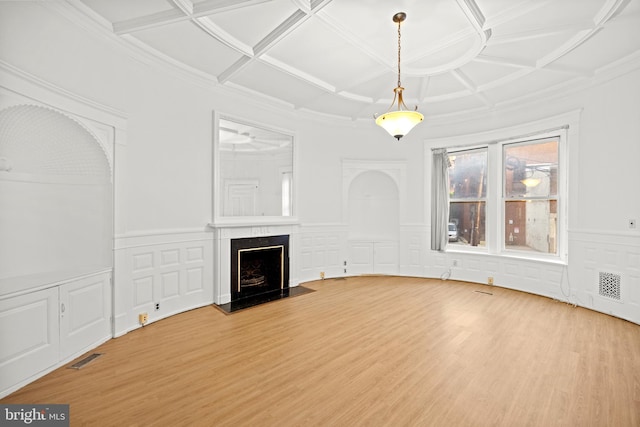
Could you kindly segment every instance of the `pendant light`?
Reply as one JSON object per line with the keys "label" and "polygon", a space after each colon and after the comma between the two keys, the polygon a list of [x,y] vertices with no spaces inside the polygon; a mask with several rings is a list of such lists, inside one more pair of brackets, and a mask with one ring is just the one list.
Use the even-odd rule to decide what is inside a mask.
{"label": "pendant light", "polygon": [[[404,136],[419,123],[423,120],[424,116],[417,111],[417,105],[413,111],[408,110],[403,100],[403,88],[401,84],[400,54],[401,52],[401,24],[406,18],[405,12],[398,12],[393,17],[393,22],[398,23],[398,77],[397,86],[394,90],[394,98],[387,112],[379,116],[375,117],[376,124],[382,127],[392,136],[399,140]],[[391,110],[396,102],[397,99],[397,111],[391,111]]]}

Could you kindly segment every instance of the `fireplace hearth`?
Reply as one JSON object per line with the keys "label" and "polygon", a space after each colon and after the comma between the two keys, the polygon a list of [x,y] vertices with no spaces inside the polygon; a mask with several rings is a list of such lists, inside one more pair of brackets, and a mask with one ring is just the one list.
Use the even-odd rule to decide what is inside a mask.
{"label": "fireplace hearth", "polygon": [[289,236],[285,235],[260,237],[231,239],[231,302],[255,298],[265,294],[279,294],[289,289]]}

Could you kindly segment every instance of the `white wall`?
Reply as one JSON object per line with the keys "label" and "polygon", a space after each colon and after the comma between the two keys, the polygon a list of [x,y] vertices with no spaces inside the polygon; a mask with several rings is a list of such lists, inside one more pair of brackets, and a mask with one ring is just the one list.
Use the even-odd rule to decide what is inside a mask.
{"label": "white wall", "polygon": [[[433,138],[470,134],[518,124],[582,108],[579,147],[571,153],[569,274],[572,288],[571,300],[639,322],[639,234],[626,228],[628,218],[640,219],[640,200],[636,186],[640,182],[639,149],[640,72],[636,68],[608,82],[606,76],[595,76],[601,85],[522,109],[478,116],[465,121],[431,122],[425,107],[426,121],[398,143],[373,124],[316,118],[271,107],[175,69],[159,67],[155,61],[139,55],[102,34],[83,29],[57,12],[61,8],[38,3],[6,2],[0,6],[0,60],[74,94],[122,111],[126,118],[126,144],[116,147],[116,241],[115,245],[117,322],[116,335],[137,326],[136,313],[148,309],[152,321],[191,307],[210,303],[213,297],[205,290],[196,298],[186,292],[199,286],[182,278],[189,270],[191,241],[202,249],[201,275],[189,276],[203,285],[213,280],[213,240],[205,225],[211,221],[212,182],[212,110],[295,131],[299,166],[296,187],[300,232],[297,238],[298,275],[301,281],[318,278],[321,270],[329,276],[343,274],[346,247],[342,181],[342,160],[394,160],[406,164],[405,200],[400,213],[400,273],[438,277],[448,268],[449,255],[429,252],[428,167],[425,163],[424,144]],[[562,298],[561,286],[566,286],[567,273],[559,266],[497,259],[485,260],[471,255],[461,258],[463,268],[453,272],[452,277],[483,282],[490,271],[497,279],[497,284]],[[624,275],[624,302],[611,304],[593,295],[594,278],[586,269],[614,269]],[[617,251],[609,265],[598,254]],[[151,310],[158,300],[168,309]],[[162,294],[165,288],[178,289],[178,293]],[[617,236],[625,243],[616,247]],[[145,296],[136,303],[134,295]]]}

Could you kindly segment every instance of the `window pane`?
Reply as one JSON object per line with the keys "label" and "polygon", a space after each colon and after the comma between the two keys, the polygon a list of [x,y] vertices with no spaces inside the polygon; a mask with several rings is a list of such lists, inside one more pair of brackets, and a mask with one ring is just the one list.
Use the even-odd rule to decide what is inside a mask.
{"label": "window pane", "polygon": [[506,198],[533,197],[545,197],[557,195],[558,139],[532,143],[517,143],[504,145],[504,189]]}
{"label": "window pane", "polygon": [[452,153],[449,156],[451,166],[449,170],[450,184],[450,195],[451,199],[478,199],[486,197],[486,184],[487,152],[484,148],[483,150],[476,150]]}
{"label": "window pane", "polygon": [[485,246],[485,201],[478,201],[474,202],[450,202],[449,232],[449,244],[454,245],[477,246]]}
{"label": "window pane", "polygon": [[553,200],[515,200],[506,202],[505,207],[505,249],[512,249],[557,254],[557,202]]}

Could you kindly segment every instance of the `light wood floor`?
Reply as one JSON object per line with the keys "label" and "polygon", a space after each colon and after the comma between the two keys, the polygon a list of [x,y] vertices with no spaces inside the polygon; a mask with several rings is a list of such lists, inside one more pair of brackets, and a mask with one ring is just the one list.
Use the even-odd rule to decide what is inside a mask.
{"label": "light wood floor", "polygon": [[228,315],[213,307],[204,307],[160,321],[111,341],[93,351],[106,353],[80,370],[61,368],[3,399],[1,403],[70,403],[71,425],[124,426],[522,426],[640,426],[640,326],[613,317],[520,292],[460,282],[398,277],[356,277],[306,283],[317,292],[270,303]]}

